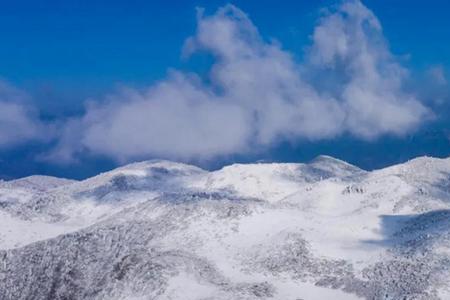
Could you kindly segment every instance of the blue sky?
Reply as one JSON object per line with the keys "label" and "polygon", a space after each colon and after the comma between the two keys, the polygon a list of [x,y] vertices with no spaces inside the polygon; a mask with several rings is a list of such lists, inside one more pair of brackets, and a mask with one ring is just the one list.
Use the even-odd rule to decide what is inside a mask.
{"label": "blue sky", "polygon": [[[216,168],[233,161],[306,161],[320,154],[329,154],[369,169],[381,167],[420,155],[446,156],[450,155],[449,124],[450,21],[446,15],[450,7],[447,1],[383,1],[292,1],[281,4],[277,1],[233,1],[234,8],[220,12],[228,1],[70,1],[18,1],[0,2],[0,75],[2,82],[0,93],[0,128],[0,177],[13,178],[38,173],[77,178],[82,178],[130,161],[159,157],[195,163],[207,168]],[[234,82],[242,74],[264,74],[263,63],[269,68],[280,65],[292,73],[267,74],[261,81],[275,87],[257,95],[246,85]],[[381,82],[373,87],[361,82],[358,68],[365,68],[365,63],[349,60],[354,53],[372,55]],[[326,27],[341,18],[350,53],[342,54],[337,33]],[[232,39],[215,40],[229,20],[237,28]],[[255,57],[249,58],[227,51],[243,41]],[[170,124],[157,118],[161,115],[174,118],[176,125],[187,130],[172,130]],[[282,121],[290,111],[310,106],[310,100],[315,109],[292,114],[290,121]],[[346,3],[358,4],[355,12],[344,7]],[[178,92],[191,95],[173,102]],[[196,8],[204,8],[203,17],[196,18]],[[322,30],[326,37],[322,40],[313,34]],[[369,47],[369,52],[361,53],[358,44]],[[281,101],[259,98],[272,94]],[[388,107],[377,115],[373,112],[380,106]],[[353,30],[360,23],[362,36]],[[331,48],[336,55],[332,58],[327,56]],[[398,84],[389,84],[397,78],[402,77]],[[185,41],[191,37],[191,50]],[[166,103],[177,107],[175,113]],[[354,115],[368,115],[364,120]],[[287,109],[275,112],[281,105]],[[211,131],[201,127],[202,121]],[[285,106],[294,100],[294,107]],[[106,121],[100,125],[96,118]],[[373,19],[381,25],[379,30]],[[353,70],[346,67],[356,64]]]}

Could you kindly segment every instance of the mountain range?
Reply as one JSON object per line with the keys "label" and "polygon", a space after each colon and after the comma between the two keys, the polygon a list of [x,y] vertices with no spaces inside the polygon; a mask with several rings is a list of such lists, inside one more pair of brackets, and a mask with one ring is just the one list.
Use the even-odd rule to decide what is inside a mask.
{"label": "mountain range", "polygon": [[20,179],[0,182],[0,299],[231,299],[280,299],[284,300],[349,299],[450,299],[450,159],[420,157],[401,164],[369,172],[329,156],[320,156],[308,163],[272,163],[234,164],[215,171],[207,171],[194,166],[162,160],[155,160],[133,163],[81,181],[42,176],[32,176]]}

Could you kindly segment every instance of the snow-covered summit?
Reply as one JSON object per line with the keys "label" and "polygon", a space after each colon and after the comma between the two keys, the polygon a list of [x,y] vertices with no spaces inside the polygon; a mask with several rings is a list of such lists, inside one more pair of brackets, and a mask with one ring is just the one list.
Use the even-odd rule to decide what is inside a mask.
{"label": "snow-covered summit", "polygon": [[311,167],[329,174],[329,176],[337,176],[342,177],[356,175],[361,175],[366,172],[359,168],[344,161],[328,156],[324,155],[320,155],[311,161],[308,165]]}
{"label": "snow-covered summit", "polygon": [[388,174],[400,176],[408,180],[430,180],[430,181],[449,178],[445,177],[450,173],[450,158],[438,158],[428,157],[424,156],[413,159],[401,164],[378,170],[373,173]]}
{"label": "snow-covered summit", "polygon": [[46,190],[70,184],[76,182],[76,180],[55,177],[51,176],[39,175],[34,175],[14,180],[8,181],[3,182],[1,185],[5,187],[22,188],[41,190]]}

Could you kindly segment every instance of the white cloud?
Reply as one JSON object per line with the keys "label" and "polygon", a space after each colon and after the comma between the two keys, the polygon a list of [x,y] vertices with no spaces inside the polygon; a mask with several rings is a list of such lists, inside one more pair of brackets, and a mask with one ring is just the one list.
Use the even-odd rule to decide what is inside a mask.
{"label": "white cloud", "polygon": [[248,145],[247,140],[250,135],[247,125],[246,115],[240,107],[231,103],[222,102],[218,97],[201,87],[198,78],[180,73],[174,71],[167,79],[143,92],[139,92],[131,89],[125,89],[109,99],[108,105],[90,104],[84,117],[80,119],[72,119],[65,128],[59,146],[47,157],[52,160],[71,161],[73,152],[87,149],[94,153],[108,155],[120,161],[125,161],[130,158],[137,158],[149,155],[160,157],[175,157],[186,160],[192,159],[200,156],[206,158],[216,155],[226,154],[236,151],[248,151]]}
{"label": "white cloud", "polygon": [[243,12],[232,6],[226,6],[210,17],[200,17],[198,27],[197,34],[187,42],[187,46],[190,51],[200,50],[212,53],[216,59],[211,71],[211,83],[221,91],[222,100],[240,106],[252,118],[249,126],[255,134],[257,144],[270,144],[280,138],[295,138],[299,137],[320,138],[333,136],[339,132],[340,124],[343,120],[343,112],[336,101],[331,98],[321,98],[314,89],[301,79],[299,67],[293,60],[290,54],[280,49],[279,45],[263,41],[254,26]]}
{"label": "white cloud", "polygon": [[201,51],[213,54],[215,61],[211,68],[208,80],[203,81],[194,74],[172,72],[167,78],[144,91],[128,89],[117,94],[102,104],[87,106],[85,116],[70,121],[63,132],[60,144],[50,156],[69,161],[78,152],[87,150],[92,153],[106,155],[121,161],[148,156],[187,160],[208,158],[251,151],[255,147],[267,147],[282,140],[325,139],[347,132],[365,139],[372,139],[384,134],[403,134],[416,128],[430,112],[415,97],[404,92],[401,85],[409,73],[395,60],[383,38],[381,26],[374,14],[358,1],[349,1],[321,18],[312,36],[313,43],[308,54],[309,62],[301,66],[275,42],[267,42],[262,39],[257,29],[243,12],[231,5],[220,8],[214,15],[205,16],[199,11],[197,33],[187,40],[183,51],[186,56]]}
{"label": "white cloud", "polygon": [[34,140],[40,140],[44,138],[44,126],[39,119],[35,110],[30,106],[26,104],[28,96],[23,92],[13,87],[4,81],[0,81],[0,148],[8,148]]}
{"label": "white cloud", "polygon": [[313,44],[310,50],[310,56],[312,67],[316,73],[326,77],[331,73],[340,78],[334,83],[339,86],[332,90],[346,112],[345,130],[357,136],[367,139],[375,138],[383,134],[403,134],[414,129],[430,115],[429,110],[425,107],[412,95],[405,93],[402,86],[409,72],[399,64],[389,50],[383,35],[381,26],[374,14],[358,1],[349,1],[343,3],[336,11],[329,13],[321,19],[313,34]]}

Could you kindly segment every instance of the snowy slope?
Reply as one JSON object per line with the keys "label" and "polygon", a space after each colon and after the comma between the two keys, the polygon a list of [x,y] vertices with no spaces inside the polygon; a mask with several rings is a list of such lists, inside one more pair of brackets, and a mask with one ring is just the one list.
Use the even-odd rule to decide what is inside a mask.
{"label": "snowy slope", "polygon": [[367,172],[344,162],[327,156],[321,156],[307,164],[235,164],[213,172],[178,163],[157,160],[131,164],[79,182],[43,177],[36,177],[1,183],[0,190],[0,299],[332,299],[450,299],[450,160],[422,157],[403,164],[371,172]]}

